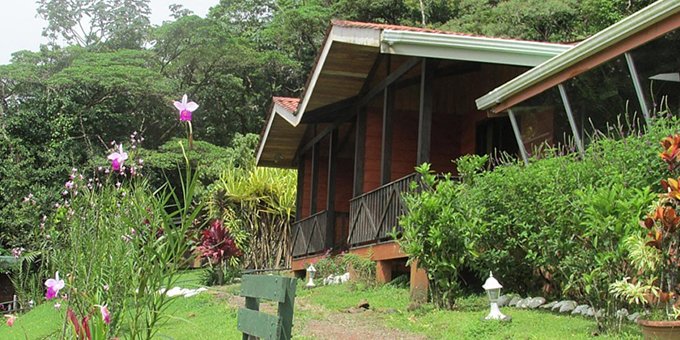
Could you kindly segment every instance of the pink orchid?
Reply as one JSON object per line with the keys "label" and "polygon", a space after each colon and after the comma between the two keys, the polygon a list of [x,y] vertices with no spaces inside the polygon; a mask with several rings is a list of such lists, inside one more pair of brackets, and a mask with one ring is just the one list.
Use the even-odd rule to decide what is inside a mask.
{"label": "pink orchid", "polygon": [[174,105],[179,111],[180,121],[192,121],[192,113],[200,106],[192,101],[188,103],[188,98],[186,94],[184,94],[181,102],[178,101],[174,101]]}
{"label": "pink orchid", "polygon": [[104,306],[99,306],[102,317],[103,320],[106,325],[107,323],[107,325],[111,323],[111,318],[110,313],[106,305],[102,305]]}
{"label": "pink orchid", "polygon": [[124,145],[120,144],[117,152],[114,152],[110,154],[107,158],[112,162],[112,167],[114,171],[120,171],[120,170],[124,163],[124,161],[128,159],[128,155],[127,153],[123,151],[123,146]]}
{"label": "pink orchid", "polygon": [[46,280],[45,285],[47,287],[47,291],[45,296],[47,300],[48,300],[52,299],[56,297],[59,291],[65,287],[65,283],[64,280],[60,280],[58,271],[57,271],[54,279],[50,278],[51,279]]}

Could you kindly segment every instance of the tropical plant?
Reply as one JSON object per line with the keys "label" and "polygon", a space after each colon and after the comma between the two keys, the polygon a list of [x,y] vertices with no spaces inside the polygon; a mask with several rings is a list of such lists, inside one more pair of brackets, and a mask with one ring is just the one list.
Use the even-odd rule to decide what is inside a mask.
{"label": "tropical plant", "polygon": [[662,191],[647,217],[640,222],[640,226],[647,232],[644,243],[631,241],[630,245],[635,249],[630,253],[637,255],[630,259],[639,271],[634,279],[627,277],[611,285],[611,290],[618,296],[626,299],[631,303],[641,304],[649,306],[658,312],[654,315],[664,319],[677,319],[680,315],[679,283],[680,279],[680,214],[680,178],[676,179],[680,164],[680,134],[665,137],[661,142],[663,149],[659,156],[667,164],[668,174],[673,177],[661,180]]}
{"label": "tropical plant", "polygon": [[229,225],[231,231],[236,234],[243,233],[247,236],[242,249],[244,253],[242,265],[246,268],[284,268],[289,266],[291,246],[291,225],[294,218],[296,190],[296,176],[295,171],[283,169],[245,167],[247,168],[228,169],[224,171],[218,183],[211,187],[208,209],[211,217],[223,220]]}
{"label": "tropical plant", "polygon": [[245,237],[245,235],[238,235],[241,237],[234,237],[229,229],[225,226],[221,220],[215,219],[210,223],[209,227],[201,232],[200,244],[195,248],[202,256],[208,260],[212,274],[215,278],[215,282],[209,282],[212,284],[223,285],[225,282],[225,273],[229,272],[229,269],[235,267],[239,264],[238,260],[242,253],[238,245]]}
{"label": "tropical plant", "polygon": [[38,258],[39,267],[24,265],[28,273],[21,273],[21,277],[42,283],[44,277],[56,276],[37,286],[41,291],[47,286],[46,300],[56,300],[57,311],[65,309],[64,321],[72,326],[63,326],[62,336],[70,335],[76,338],[111,338],[124,330],[131,339],[151,339],[166,316],[165,311],[173,299],[164,292],[174,285],[184,260],[183,255],[188,251],[187,232],[196,222],[202,206],[195,203],[194,194],[197,178],[188,165],[185,175],[181,177],[181,194],[166,186],[153,191],[144,180],[136,176],[134,157],[130,156],[120,147],[108,156],[113,170],[103,169],[95,177],[88,179],[74,169],[59,202],[36,235],[42,244]]}

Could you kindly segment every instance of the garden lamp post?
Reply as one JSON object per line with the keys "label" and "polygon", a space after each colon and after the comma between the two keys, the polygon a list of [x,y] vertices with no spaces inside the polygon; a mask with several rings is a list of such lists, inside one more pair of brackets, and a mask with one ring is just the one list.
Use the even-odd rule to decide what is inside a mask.
{"label": "garden lamp post", "polygon": [[316,287],[313,281],[314,276],[316,272],[316,270],[313,265],[314,264],[310,264],[306,271],[307,272],[308,280],[308,281],[305,287],[308,288]]}
{"label": "garden lamp post", "polygon": [[490,275],[484,283],[483,287],[488,294],[490,302],[490,312],[485,318],[485,320],[496,320],[509,321],[511,318],[501,313],[498,306],[497,302],[500,296],[500,293],[502,286],[493,276],[490,271]]}

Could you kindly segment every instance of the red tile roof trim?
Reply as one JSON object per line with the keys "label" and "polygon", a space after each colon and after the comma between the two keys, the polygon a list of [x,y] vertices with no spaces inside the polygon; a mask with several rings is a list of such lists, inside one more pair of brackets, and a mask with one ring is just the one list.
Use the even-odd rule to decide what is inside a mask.
{"label": "red tile roof trim", "polygon": [[281,97],[273,97],[272,100],[275,103],[280,105],[288,110],[292,112],[296,112],[300,100],[299,98]]}
{"label": "red tile roof trim", "polygon": [[[550,43],[544,41],[528,40],[498,37],[486,36],[468,33],[464,33],[417,27],[406,26],[389,24],[371,23],[342,20],[332,20],[332,25],[336,26],[361,28],[381,30],[392,30],[414,32],[432,33],[471,37],[499,39],[513,41],[518,41],[541,42]],[[574,43],[562,43],[558,42],[553,44],[574,45]]]}
{"label": "red tile roof trim", "polygon": [[406,31],[417,32],[434,33],[455,35],[470,36],[474,36],[476,35],[465,33],[459,33],[447,31],[432,29],[416,27],[398,25],[388,24],[372,23],[351,21],[343,20],[333,20],[332,24],[336,26],[348,27],[365,28],[381,30],[387,29],[392,30]]}

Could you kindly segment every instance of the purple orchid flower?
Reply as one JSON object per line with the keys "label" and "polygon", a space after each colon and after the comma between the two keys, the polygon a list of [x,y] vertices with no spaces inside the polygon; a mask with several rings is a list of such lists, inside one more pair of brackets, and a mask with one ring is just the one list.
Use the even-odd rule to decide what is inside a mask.
{"label": "purple orchid flower", "polygon": [[111,318],[110,313],[107,307],[107,305],[98,306],[100,307],[100,312],[102,316],[102,318],[105,324],[107,324],[107,325],[111,323]]}
{"label": "purple orchid flower", "polygon": [[47,287],[47,291],[45,296],[47,300],[48,300],[52,299],[56,297],[59,291],[65,287],[65,282],[59,278],[59,272],[57,271],[54,279],[51,278],[45,281],[45,286]]}
{"label": "purple orchid flower", "polygon": [[177,101],[174,101],[174,105],[179,111],[180,121],[192,121],[192,113],[200,106],[192,101],[188,102],[188,98],[185,93],[182,98],[181,102]]}
{"label": "purple orchid flower", "polygon": [[127,153],[123,151],[123,146],[124,145],[120,144],[118,150],[118,151],[111,153],[107,158],[111,161],[113,170],[116,171],[120,171],[120,170],[123,165],[124,161],[128,159],[128,155]]}

